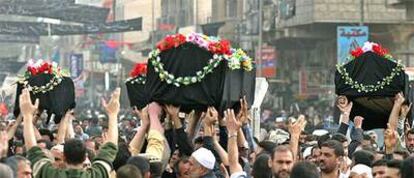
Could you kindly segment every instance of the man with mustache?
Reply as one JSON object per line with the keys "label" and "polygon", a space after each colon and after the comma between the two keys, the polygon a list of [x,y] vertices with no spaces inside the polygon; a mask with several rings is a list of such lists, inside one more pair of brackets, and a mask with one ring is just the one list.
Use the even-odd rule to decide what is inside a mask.
{"label": "man with mustache", "polygon": [[411,129],[407,131],[405,138],[406,149],[411,153],[409,154],[414,154],[414,129]]}
{"label": "man with mustache", "polygon": [[328,140],[321,145],[321,153],[319,161],[319,165],[321,172],[321,178],[338,178],[340,175],[340,164],[343,159],[344,155],[345,155],[343,147],[341,143],[335,140]]}
{"label": "man with mustache", "polygon": [[291,149],[287,146],[283,145],[280,145],[275,148],[272,155],[272,159],[269,160],[269,166],[271,167],[273,175],[274,178],[288,178],[290,175],[292,168],[294,164],[294,154]]}

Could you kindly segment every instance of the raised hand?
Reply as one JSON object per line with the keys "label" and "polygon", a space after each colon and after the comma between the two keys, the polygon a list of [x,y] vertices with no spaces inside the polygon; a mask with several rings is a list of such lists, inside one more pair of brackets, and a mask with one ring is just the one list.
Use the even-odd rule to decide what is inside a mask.
{"label": "raised hand", "polygon": [[300,136],[300,134],[305,127],[307,122],[304,115],[300,115],[297,121],[293,123],[290,120],[288,126],[288,130],[290,134],[296,136]]}
{"label": "raised hand", "polygon": [[355,128],[357,128],[361,129],[362,127],[363,122],[364,118],[360,116],[356,116],[354,119]]}
{"label": "raised hand", "polygon": [[224,114],[227,120],[227,126],[228,134],[231,135],[237,134],[238,131],[241,127],[241,122],[236,119],[234,112],[234,110],[230,109],[228,109]]}
{"label": "raised hand", "polygon": [[144,107],[143,109],[139,110],[135,107],[133,108],[134,112],[135,113],[136,113],[141,120],[141,126],[148,126],[150,125],[150,121],[148,111],[148,106]]}
{"label": "raised hand", "polygon": [[251,119],[250,116],[248,109],[248,104],[246,98],[246,96],[245,96],[241,99],[240,100],[240,106],[241,104],[240,110],[237,116],[238,119],[243,125],[248,124],[248,123],[250,120]]}
{"label": "raised hand", "polygon": [[405,101],[405,100],[404,96],[402,92],[400,92],[397,94],[396,95],[394,99],[396,101],[394,101],[396,105],[401,106]]}
{"label": "raised hand", "polygon": [[180,109],[179,107],[176,107],[172,105],[166,105],[165,108],[165,110],[170,117],[171,119],[175,119],[179,117],[178,116]]}
{"label": "raised hand", "polygon": [[205,124],[209,125],[210,126],[215,124],[218,120],[218,114],[217,110],[213,107],[209,107],[207,110],[207,111],[204,116],[204,120]]}
{"label": "raised hand", "polygon": [[19,100],[20,110],[22,114],[26,119],[29,115],[31,119],[33,115],[35,113],[38,108],[39,104],[39,99],[36,99],[35,104],[32,104],[31,97],[30,99],[30,94],[29,90],[25,88],[25,89],[22,90],[22,93],[19,98]]}
{"label": "raised hand", "polygon": [[412,104],[411,102],[409,105],[404,104],[404,105],[401,106],[401,109],[400,114],[401,118],[404,118],[405,119],[407,115],[411,108]]}
{"label": "raised hand", "polygon": [[8,135],[6,131],[0,131],[0,158],[5,157],[7,157],[8,147],[9,149],[8,144],[9,146],[8,142],[9,138],[8,140]]}
{"label": "raised hand", "polygon": [[384,132],[384,143],[386,150],[387,153],[392,153],[394,150],[395,146],[397,143],[397,139],[398,135],[397,131],[396,131],[390,127],[390,126],[389,122],[387,125],[388,127]]}
{"label": "raised hand", "polygon": [[162,109],[161,105],[156,102],[151,102],[148,106],[148,113],[151,115],[161,115],[162,111]]}
{"label": "raised hand", "polygon": [[348,98],[347,100],[346,96],[339,96],[337,99],[337,106],[341,112],[343,114],[345,114],[349,115],[349,113],[350,113],[352,109],[353,103],[348,101]]}
{"label": "raised hand", "polygon": [[119,100],[120,96],[120,88],[117,88],[113,93],[109,102],[106,102],[103,98],[102,100],[102,104],[105,109],[105,110],[109,116],[117,116],[119,112],[120,108],[120,104]]}

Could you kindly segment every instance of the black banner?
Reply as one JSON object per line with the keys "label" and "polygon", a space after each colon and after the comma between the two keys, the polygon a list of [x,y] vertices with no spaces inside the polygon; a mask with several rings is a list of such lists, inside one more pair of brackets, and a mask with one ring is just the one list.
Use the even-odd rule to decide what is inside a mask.
{"label": "black banner", "polygon": [[69,21],[83,23],[104,23],[109,13],[109,8],[104,8],[98,7],[85,5],[75,4],[73,0],[53,0],[41,1],[37,0],[33,1],[29,0],[11,0],[13,1],[0,2],[0,14],[28,16],[43,17],[57,19],[65,21]]}
{"label": "black banner", "polygon": [[38,36],[45,36],[49,34],[49,26],[50,28],[50,35],[57,35],[61,36],[66,35],[94,34],[99,33],[112,33],[132,31],[140,31],[142,28],[142,17],[139,18],[131,19],[129,20],[117,21],[110,23],[93,24],[79,25],[63,25],[51,24],[32,22],[18,22],[0,21],[0,34],[13,35]]}

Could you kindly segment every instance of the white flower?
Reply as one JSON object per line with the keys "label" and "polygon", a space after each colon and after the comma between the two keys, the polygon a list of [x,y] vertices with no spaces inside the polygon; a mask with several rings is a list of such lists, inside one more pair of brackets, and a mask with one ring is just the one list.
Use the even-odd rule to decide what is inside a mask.
{"label": "white flower", "polygon": [[363,49],[364,53],[369,51],[373,51],[373,46],[378,44],[371,42],[366,41],[368,42],[365,42],[363,48],[362,46],[362,51]]}
{"label": "white flower", "polygon": [[34,66],[35,63],[33,59],[29,59],[27,65],[31,67]]}
{"label": "white flower", "polygon": [[40,67],[42,65],[43,61],[42,59],[38,60],[34,65],[36,67]]}

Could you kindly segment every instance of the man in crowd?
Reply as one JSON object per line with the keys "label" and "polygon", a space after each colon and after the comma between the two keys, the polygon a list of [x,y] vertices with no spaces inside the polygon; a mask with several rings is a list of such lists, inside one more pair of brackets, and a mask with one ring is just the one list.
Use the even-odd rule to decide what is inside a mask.
{"label": "man in crowd", "polygon": [[274,149],[271,160],[269,160],[269,165],[272,169],[272,174],[273,172],[274,177],[283,178],[289,178],[290,174],[291,171],[294,164],[294,154],[288,146],[279,146]]}
{"label": "man in crowd", "polygon": [[210,150],[207,149],[202,147],[195,151],[191,156],[189,160],[190,166],[190,177],[195,178],[214,178],[216,177],[213,172],[214,166],[216,162],[215,158],[213,154]]}
{"label": "man in crowd", "polygon": [[406,148],[410,153],[410,154],[414,154],[414,128],[411,129],[406,132],[405,140]]}
{"label": "man in crowd", "polygon": [[322,142],[321,149],[321,155],[319,159],[319,167],[321,171],[321,177],[324,178],[338,178],[340,174],[339,170],[339,166],[342,161],[344,156],[345,156],[343,145],[339,142],[335,140],[330,140],[323,143]]}
{"label": "man in crowd", "polygon": [[31,178],[32,176],[32,171],[30,161],[23,157],[18,155],[16,156],[9,157],[6,161],[6,163],[12,170],[15,178]]}
{"label": "man in crowd", "polygon": [[20,97],[20,107],[24,120],[24,133],[25,145],[28,151],[28,157],[32,164],[34,177],[49,177],[53,178],[60,177],[58,178],[71,177],[103,177],[101,178],[109,177],[112,170],[111,164],[114,160],[117,152],[118,135],[117,118],[120,106],[119,102],[120,90],[119,88],[115,90],[109,103],[103,102],[103,105],[109,117],[109,126],[107,136],[105,143],[101,148],[92,165],[91,169],[84,170],[83,163],[86,157],[86,148],[83,142],[77,139],[70,139],[65,142],[64,151],[64,159],[67,165],[67,170],[55,168],[52,166],[52,162],[38,146],[35,137],[33,122],[33,115],[37,109],[39,104],[37,99],[34,105],[32,103],[28,89],[24,89]]}

